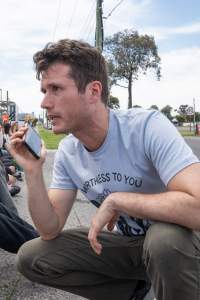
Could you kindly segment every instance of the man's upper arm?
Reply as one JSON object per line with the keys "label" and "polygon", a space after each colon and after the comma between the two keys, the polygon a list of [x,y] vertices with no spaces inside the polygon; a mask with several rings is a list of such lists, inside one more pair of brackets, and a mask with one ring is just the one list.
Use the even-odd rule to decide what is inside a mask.
{"label": "man's upper arm", "polygon": [[167,185],[169,191],[181,191],[190,194],[190,195],[200,199],[200,163],[193,163],[180,171],[169,181],[168,186]]}
{"label": "man's upper arm", "polygon": [[183,170],[195,163],[199,162],[198,158],[194,154],[191,149],[184,140],[173,124],[164,116],[160,112],[155,112],[152,116],[148,121],[145,130],[145,135],[144,140],[145,144],[145,152],[148,158],[152,163],[154,167],[159,175],[163,183],[167,186],[172,179]]}
{"label": "man's upper arm", "polygon": [[49,198],[59,219],[60,226],[60,230],[64,227],[66,220],[70,213],[72,207],[75,200],[76,195],[77,191],[75,190],[71,190],[53,189],[49,189],[48,196],[49,194]]}

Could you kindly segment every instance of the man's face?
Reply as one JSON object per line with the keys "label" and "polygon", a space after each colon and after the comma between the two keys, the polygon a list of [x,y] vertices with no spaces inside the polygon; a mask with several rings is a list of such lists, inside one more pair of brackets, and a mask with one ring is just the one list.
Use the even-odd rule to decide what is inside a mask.
{"label": "man's face", "polygon": [[40,107],[47,109],[47,114],[52,123],[52,128],[54,133],[75,133],[80,130],[84,123],[87,119],[89,111],[89,108],[87,104],[88,95],[87,91],[83,93],[79,92],[74,80],[69,76],[70,66],[66,65],[62,63],[53,63],[47,70],[42,72],[41,85],[41,91],[45,94]]}

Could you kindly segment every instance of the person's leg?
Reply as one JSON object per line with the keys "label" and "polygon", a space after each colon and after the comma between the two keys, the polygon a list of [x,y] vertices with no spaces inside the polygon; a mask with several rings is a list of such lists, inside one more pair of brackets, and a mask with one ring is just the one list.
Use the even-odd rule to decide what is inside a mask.
{"label": "person's leg", "polygon": [[174,224],[160,223],[156,223],[150,227],[147,233],[144,244],[144,259],[147,273],[150,278],[155,294],[157,300],[175,300],[179,299],[184,300],[200,300],[200,233],[198,233],[180,226]]}
{"label": "person's leg", "polygon": [[5,204],[0,203],[0,233],[1,231],[0,238],[0,248],[1,248],[9,252],[16,253],[22,244],[28,241],[37,237],[38,237],[38,234],[34,228],[29,224],[20,218],[16,213],[12,211],[4,205]]}
{"label": "person's leg", "polygon": [[8,152],[8,151],[2,148],[1,151],[1,156],[5,157],[3,158],[8,158],[12,159],[12,157]]}
{"label": "person's leg", "polygon": [[38,234],[34,228],[29,224],[23,220],[18,216],[18,213],[8,189],[6,180],[5,176],[5,172],[4,168],[0,162],[0,233],[1,231],[0,238],[0,248],[1,248],[10,252],[16,253],[21,245],[25,242],[38,236]]}
{"label": "person's leg", "polygon": [[119,300],[127,300],[132,299],[138,280],[145,280],[147,279],[142,259],[143,238],[136,238],[124,237],[119,235],[106,232],[102,232],[99,237],[103,247],[102,255],[96,255],[90,246],[87,237],[88,229],[79,228],[81,229],[68,230],[64,231],[58,237],[53,240],[45,241],[40,238],[24,244],[20,249],[17,256],[17,263],[19,271],[28,278],[33,281],[65,290],[92,300],[108,300],[112,299]]}
{"label": "person's leg", "polygon": [[16,213],[14,214],[18,214],[17,210],[14,204],[11,196],[9,192],[6,180],[6,173],[4,167],[0,161],[0,203],[4,204],[4,205],[10,209],[12,209],[10,210]]}
{"label": "person's leg", "polygon": [[3,162],[4,166],[9,167],[13,165],[13,159],[11,159],[8,157],[1,157],[1,161]]}

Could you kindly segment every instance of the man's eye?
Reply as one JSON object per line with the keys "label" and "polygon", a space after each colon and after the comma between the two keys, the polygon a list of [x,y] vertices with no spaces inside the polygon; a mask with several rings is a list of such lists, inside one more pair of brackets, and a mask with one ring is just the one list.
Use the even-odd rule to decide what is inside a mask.
{"label": "man's eye", "polygon": [[53,86],[52,89],[55,93],[56,92],[59,90],[59,87],[55,86]]}

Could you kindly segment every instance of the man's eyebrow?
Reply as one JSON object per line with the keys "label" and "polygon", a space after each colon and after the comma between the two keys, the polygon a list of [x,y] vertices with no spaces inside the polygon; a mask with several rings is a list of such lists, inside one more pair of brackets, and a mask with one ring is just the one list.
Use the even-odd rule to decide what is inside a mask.
{"label": "man's eyebrow", "polygon": [[43,86],[42,88],[41,86],[41,90],[40,88],[41,92],[45,93],[46,92],[46,88],[52,88],[52,87],[56,87],[61,86],[57,83],[55,82],[51,82],[47,84],[47,85],[45,89]]}

